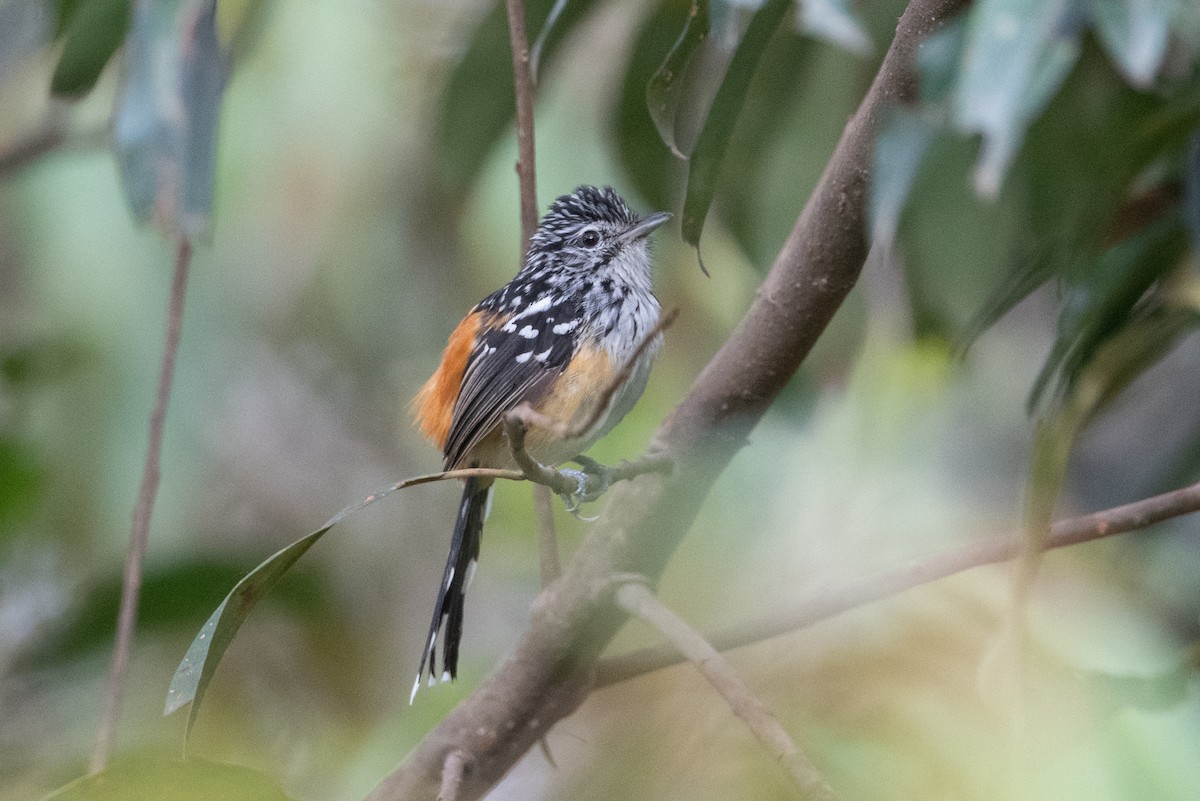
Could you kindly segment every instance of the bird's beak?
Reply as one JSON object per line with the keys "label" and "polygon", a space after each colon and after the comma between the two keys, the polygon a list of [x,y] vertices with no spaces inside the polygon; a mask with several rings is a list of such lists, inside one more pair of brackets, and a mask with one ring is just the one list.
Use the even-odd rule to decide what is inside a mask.
{"label": "bird's beak", "polygon": [[621,238],[626,242],[644,238],[667,221],[672,218],[673,214],[666,212],[655,212],[644,216],[634,225],[623,234]]}

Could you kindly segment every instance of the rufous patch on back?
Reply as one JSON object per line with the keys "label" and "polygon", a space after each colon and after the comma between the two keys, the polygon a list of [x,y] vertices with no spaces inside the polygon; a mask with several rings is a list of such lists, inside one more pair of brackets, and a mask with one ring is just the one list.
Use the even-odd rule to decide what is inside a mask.
{"label": "rufous patch on back", "polygon": [[473,311],[452,331],[438,368],[415,396],[411,406],[417,428],[440,449],[444,449],[453,420],[454,409],[470,354],[486,315],[479,311]]}

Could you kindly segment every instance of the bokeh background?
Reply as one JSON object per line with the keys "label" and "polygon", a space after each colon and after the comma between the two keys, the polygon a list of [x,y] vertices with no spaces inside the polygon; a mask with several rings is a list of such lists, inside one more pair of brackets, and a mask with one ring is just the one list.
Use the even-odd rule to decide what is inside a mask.
{"label": "bokeh background", "polygon": [[[472,304],[514,274],[520,252],[513,132],[503,133],[468,181],[445,171],[444,87],[490,7],[476,2],[314,0],[269,6],[235,67],[221,113],[212,234],[196,248],[118,756],[178,753],[184,718],[160,716],[169,678],[193,635],[240,575],[367,493],[439,466],[439,454],[411,430],[406,404],[435,365],[451,327]],[[82,100],[51,99],[47,91],[58,49],[37,41],[0,65],[0,143],[16,141],[49,121],[66,132],[63,144],[0,174],[0,798],[34,799],[84,773],[102,703],[130,517],[138,485],[162,339],[174,247],[152,227],[135,223],[124,200],[106,132],[122,68],[118,57]],[[1059,298],[1051,287],[1029,296],[957,359],[945,330],[969,319],[996,285],[1000,210],[970,187],[974,145],[960,137],[939,148],[898,250],[873,254],[861,283],[801,372],[719,484],[663,579],[661,597],[702,629],[735,625],[806,593],[978,540],[1012,536],[1021,521],[1032,429],[1024,402],[1054,338]],[[318,544],[253,614],[224,659],[190,744],[192,754],[260,769],[295,799],[360,798],[491,669],[518,637],[537,589],[537,555],[529,487],[501,487],[469,603],[460,680],[407,698],[457,505],[457,488],[436,484],[405,491],[352,517]],[[1009,712],[979,670],[1007,612],[1007,569],[986,567],[731,655],[844,799],[1004,797],[1009,790]],[[1200,784],[1200,705],[1188,661],[1200,607],[1196,519],[1183,518],[1150,531],[1049,555],[1033,604],[1035,694],[1024,737],[1031,798],[1188,799]],[[723,175],[740,190],[721,197],[701,242],[708,279],[673,225],[656,235],[656,287],[664,306],[682,309],[642,402],[592,454],[606,462],[636,455],[744,311],[883,54],[902,2],[863,3],[867,54],[805,36],[803,50],[765,68],[798,77],[750,172],[734,159]],[[792,798],[783,775],[693,671],[680,666],[598,692],[548,737],[553,763],[535,749],[494,792],[492,798]],[[537,112],[538,189],[541,206],[580,183],[614,184],[641,211],[664,205],[639,190],[613,134],[629,54],[652,34],[668,46],[679,31],[647,28],[654,15],[681,19],[688,4],[597,3],[541,66]],[[1137,381],[1079,441],[1059,509],[1063,515],[1124,503],[1196,479],[1200,346],[1193,336]],[[560,539],[568,555],[587,527],[558,508]],[[657,641],[631,623],[611,652]],[[472,133],[470,104],[457,108],[456,136]]]}

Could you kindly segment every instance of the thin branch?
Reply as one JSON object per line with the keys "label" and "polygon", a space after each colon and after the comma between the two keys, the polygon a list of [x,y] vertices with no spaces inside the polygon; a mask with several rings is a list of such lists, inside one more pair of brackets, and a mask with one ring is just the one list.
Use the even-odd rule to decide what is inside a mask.
{"label": "thin branch", "polygon": [[661,633],[681,655],[693,664],[780,765],[801,791],[804,798],[819,801],[836,801],[837,797],[811,762],[799,749],[783,727],[762,701],[754,694],[720,653],[697,632],[655,597],[643,579],[627,581],[616,589],[616,599],[619,606],[630,614],[638,617]]}
{"label": "thin branch", "polygon": [[9,144],[0,154],[0,177],[14,172],[43,156],[53,151],[63,143],[65,138],[61,129],[55,125],[46,125]]}
{"label": "thin branch", "polygon": [[437,797],[437,801],[457,801],[459,790],[467,764],[467,757],[459,750],[453,750],[447,755],[444,765],[441,785]]}
{"label": "thin branch", "polygon": [[160,478],[160,462],[164,428],[181,334],[187,280],[192,254],[192,245],[186,237],[181,237],[178,244],[169,304],[165,340],[160,367],[155,406],[150,419],[147,449],[140,489],[133,516],[125,566],[116,637],[105,695],[105,703],[90,765],[90,773],[95,774],[105,769],[115,741],[117,725],[127,681],[128,668],[136,625],[136,620],[142,577],[142,566],[148,543],[149,526]]}
{"label": "thin branch", "polygon": [[545,588],[560,576],[562,571],[554,520],[553,497],[550,489],[543,485],[535,485],[533,495],[534,505],[538,527],[540,588]]}
{"label": "thin branch", "polygon": [[537,224],[536,177],[533,110],[533,82],[530,68],[529,49],[525,26],[525,12],[522,0],[505,0],[513,65],[518,145],[518,162],[516,166],[520,190],[522,241],[522,250],[527,247],[536,230]]}
{"label": "thin branch", "polygon": [[[706,638],[720,651],[727,651],[805,629],[837,615],[980,566],[1006,562],[1016,557],[1024,545],[1018,532],[1005,538],[967,546],[881,573],[847,582],[841,586],[814,591],[787,609],[713,633]],[[1140,530],[1160,522],[1200,511],[1200,482],[1189,486],[1129,504],[1058,522],[1051,529],[1045,549],[1057,549]],[[596,688],[605,687],[682,662],[674,649],[657,646],[602,660],[597,666]]]}

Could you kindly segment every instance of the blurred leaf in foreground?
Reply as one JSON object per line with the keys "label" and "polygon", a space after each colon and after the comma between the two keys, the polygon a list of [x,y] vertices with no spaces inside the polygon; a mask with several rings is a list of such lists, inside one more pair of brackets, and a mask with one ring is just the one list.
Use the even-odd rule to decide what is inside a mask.
{"label": "blurred leaf in foreground", "polygon": [[262,774],[245,767],[192,758],[185,760],[162,757],[144,757],[119,762],[98,774],[78,779],[45,797],[42,801],[132,801],[136,799],[153,799],[157,801],[209,801],[214,798],[223,801],[289,801],[287,797],[274,782]]}
{"label": "blurred leaf in foreground", "polygon": [[69,96],[82,96],[92,89],[100,74],[124,39],[129,26],[131,0],[83,0],[73,3],[63,2],[60,7],[59,27],[64,36],[63,48],[51,80],[51,92],[56,95]]}
{"label": "blurred leaf in foreground", "polygon": [[217,130],[222,97],[228,77],[229,60],[216,32],[216,0],[141,0],[135,4],[126,57],[126,81],[118,99],[113,132],[120,173],[127,200],[139,221],[153,220],[168,237],[184,236],[190,240],[207,233],[211,221]]}

